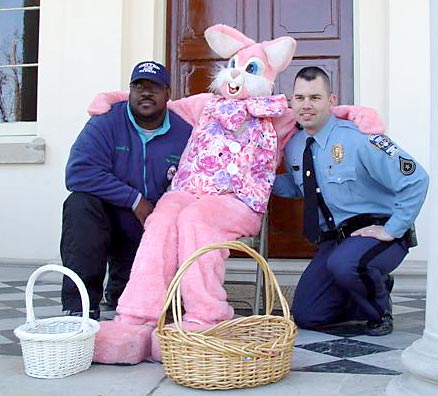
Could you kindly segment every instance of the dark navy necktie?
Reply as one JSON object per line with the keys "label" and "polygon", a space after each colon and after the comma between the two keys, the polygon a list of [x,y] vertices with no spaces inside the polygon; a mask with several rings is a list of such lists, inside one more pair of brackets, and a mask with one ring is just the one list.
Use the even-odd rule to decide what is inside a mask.
{"label": "dark navy necktie", "polygon": [[307,137],[306,144],[303,154],[303,179],[304,201],[304,215],[303,234],[309,241],[314,242],[318,239],[319,233],[318,203],[317,184],[314,168],[311,146],[315,139],[312,137]]}
{"label": "dark navy necktie", "polygon": [[304,216],[303,233],[309,241],[316,242],[320,234],[318,207],[320,207],[324,218],[328,228],[332,229],[336,228],[333,216],[326,204],[317,183],[314,168],[313,157],[311,149],[311,145],[315,141],[314,137],[307,137],[306,144],[303,154],[303,178],[304,200]]}

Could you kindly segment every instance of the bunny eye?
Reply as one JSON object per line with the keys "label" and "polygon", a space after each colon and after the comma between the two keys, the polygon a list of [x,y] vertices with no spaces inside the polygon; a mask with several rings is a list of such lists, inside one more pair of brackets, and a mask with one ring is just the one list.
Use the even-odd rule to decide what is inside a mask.
{"label": "bunny eye", "polygon": [[263,71],[263,69],[262,65],[258,62],[253,60],[254,61],[249,62],[246,67],[245,70],[247,73],[255,75],[261,75]]}
{"label": "bunny eye", "polygon": [[235,68],[236,64],[236,60],[234,57],[230,59],[228,64],[228,68]]}

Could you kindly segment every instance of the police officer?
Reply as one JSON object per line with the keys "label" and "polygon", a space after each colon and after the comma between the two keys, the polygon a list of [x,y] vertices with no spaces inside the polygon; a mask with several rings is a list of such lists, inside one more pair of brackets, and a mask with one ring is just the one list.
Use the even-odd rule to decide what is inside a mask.
{"label": "police officer", "polygon": [[[376,336],[392,333],[393,323],[390,295],[394,279],[389,275],[402,261],[414,243],[412,234],[414,222],[424,202],[428,186],[428,176],[423,168],[410,156],[385,135],[363,135],[352,122],[338,119],[330,113],[337,98],[331,93],[329,78],[323,70],[316,67],[309,67],[301,70],[296,76],[291,105],[297,121],[302,127],[290,140],[285,149],[286,173],[276,177],[273,193],[283,197],[299,198],[304,196],[304,232],[310,240],[317,243],[317,251],[298,282],[292,307],[292,313],[297,324],[303,328],[315,328],[324,325],[353,320],[367,320],[365,334]],[[310,151],[309,157],[305,156],[304,151]],[[307,189],[313,180],[314,186]],[[312,226],[312,216],[316,225]]]}

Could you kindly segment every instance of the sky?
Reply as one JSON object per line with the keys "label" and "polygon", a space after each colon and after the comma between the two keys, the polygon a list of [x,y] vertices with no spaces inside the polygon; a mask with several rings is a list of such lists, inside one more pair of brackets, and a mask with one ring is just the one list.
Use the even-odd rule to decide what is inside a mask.
{"label": "sky", "polygon": [[14,11],[2,11],[2,9],[7,8],[13,6],[19,6],[23,1],[11,0],[7,0],[3,1],[0,1],[0,65],[6,63],[5,54],[8,53],[11,46],[11,40],[17,30],[21,37],[23,30],[23,15],[24,11],[20,10]]}
{"label": "sky", "polygon": [[[10,8],[22,7],[25,1],[21,0],[0,0],[0,65],[6,65],[10,63],[8,56],[10,52],[12,40],[16,38],[21,38],[23,33],[23,20],[24,10],[7,10]],[[1,92],[0,99],[1,103],[6,111],[9,120],[14,121],[17,115],[13,114],[13,106],[12,106],[14,98],[12,72],[11,68],[6,68],[2,69],[0,66],[0,74],[3,74],[3,77],[8,76],[3,82],[0,91]],[[17,50],[18,50],[17,63],[22,63],[22,41],[19,39]],[[33,2],[31,5],[39,5],[39,0]],[[20,78],[21,80],[21,70],[19,70]],[[0,117],[0,122],[2,122],[2,117]]]}

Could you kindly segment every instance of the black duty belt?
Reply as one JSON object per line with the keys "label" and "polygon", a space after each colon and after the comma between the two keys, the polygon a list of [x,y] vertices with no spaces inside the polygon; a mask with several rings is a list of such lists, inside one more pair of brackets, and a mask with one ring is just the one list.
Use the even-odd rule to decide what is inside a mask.
{"label": "black duty belt", "polygon": [[[321,233],[318,243],[330,240],[342,240],[350,236],[355,231],[361,228],[373,225],[384,225],[388,220],[390,216],[371,214],[360,214],[343,221],[337,228],[327,231]],[[402,237],[397,239],[405,242],[408,248],[416,245],[415,229],[413,225]]]}

